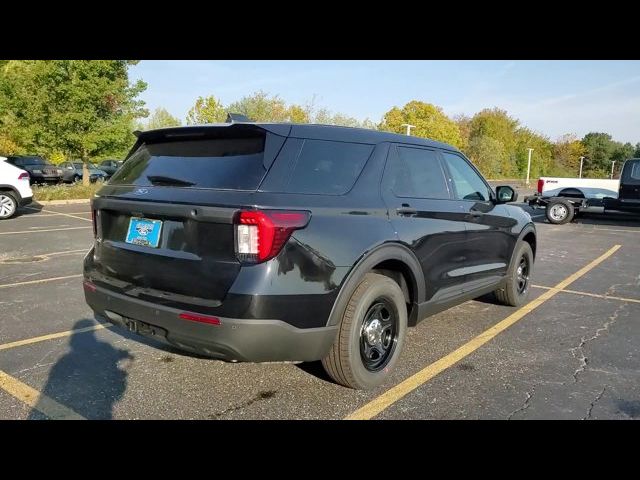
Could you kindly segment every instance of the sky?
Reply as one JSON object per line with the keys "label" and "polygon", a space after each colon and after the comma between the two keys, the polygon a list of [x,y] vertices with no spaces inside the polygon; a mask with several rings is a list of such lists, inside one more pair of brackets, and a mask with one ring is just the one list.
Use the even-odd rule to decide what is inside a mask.
{"label": "sky", "polygon": [[363,120],[367,117],[377,123],[392,106],[402,106],[413,99],[439,105],[450,117],[460,114],[472,115],[484,108],[500,107],[524,125],[555,140],[563,134],[571,133],[580,137],[591,131],[610,133],[616,141],[640,143],[640,61],[417,61],[321,61],[317,60],[297,61],[290,60],[272,61],[200,61],[186,60],[168,61],[146,60],[131,68],[130,79],[142,79],[149,84],[142,96],[151,112],[158,107],[163,107],[183,121],[198,96],[214,95],[226,105],[259,90],[278,95],[288,103],[305,104],[315,97],[315,105]]}

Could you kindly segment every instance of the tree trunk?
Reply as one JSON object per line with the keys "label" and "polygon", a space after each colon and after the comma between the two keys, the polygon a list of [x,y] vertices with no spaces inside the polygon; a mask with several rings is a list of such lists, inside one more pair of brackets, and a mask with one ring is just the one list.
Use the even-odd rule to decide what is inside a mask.
{"label": "tree trunk", "polygon": [[85,185],[86,186],[90,184],[90,175],[88,166],[88,162],[89,160],[85,151],[83,151],[82,159],[83,161],[83,185]]}

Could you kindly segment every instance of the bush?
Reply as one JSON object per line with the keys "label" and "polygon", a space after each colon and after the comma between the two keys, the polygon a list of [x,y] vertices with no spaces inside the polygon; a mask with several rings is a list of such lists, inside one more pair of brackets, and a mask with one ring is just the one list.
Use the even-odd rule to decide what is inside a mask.
{"label": "bush", "polygon": [[92,183],[86,186],[81,183],[66,185],[67,184],[49,185],[33,185],[32,187],[34,195],[34,201],[64,200],[75,199],[91,199],[97,191],[102,186],[102,182]]}

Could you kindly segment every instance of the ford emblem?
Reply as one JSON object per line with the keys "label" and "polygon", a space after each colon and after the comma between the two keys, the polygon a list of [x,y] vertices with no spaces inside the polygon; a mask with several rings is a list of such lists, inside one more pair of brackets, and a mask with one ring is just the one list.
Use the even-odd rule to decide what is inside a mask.
{"label": "ford emblem", "polygon": [[144,195],[148,193],[149,191],[148,189],[144,188],[139,188],[134,191],[134,194],[139,195]]}

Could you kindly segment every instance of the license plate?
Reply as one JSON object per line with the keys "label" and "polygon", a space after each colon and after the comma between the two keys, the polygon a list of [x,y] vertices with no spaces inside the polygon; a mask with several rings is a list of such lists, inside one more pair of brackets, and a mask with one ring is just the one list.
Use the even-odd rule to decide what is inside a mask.
{"label": "license plate", "polygon": [[162,221],[135,217],[131,217],[127,235],[125,241],[130,244],[141,245],[156,248],[159,244],[162,225]]}

